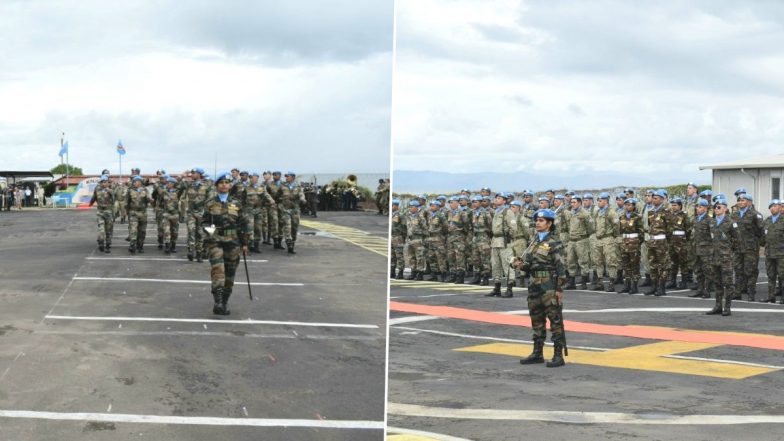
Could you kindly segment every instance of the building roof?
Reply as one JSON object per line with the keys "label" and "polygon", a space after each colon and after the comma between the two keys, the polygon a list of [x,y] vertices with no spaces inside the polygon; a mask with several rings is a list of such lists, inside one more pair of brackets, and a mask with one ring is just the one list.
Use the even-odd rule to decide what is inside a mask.
{"label": "building roof", "polygon": [[18,177],[22,178],[33,177],[45,177],[52,178],[53,176],[51,172],[47,171],[0,171],[0,177],[10,177],[14,179]]}
{"label": "building roof", "polygon": [[741,169],[776,168],[784,168],[784,154],[777,154],[768,156],[746,159],[721,164],[700,166],[699,170],[712,169],[716,170],[727,169]]}

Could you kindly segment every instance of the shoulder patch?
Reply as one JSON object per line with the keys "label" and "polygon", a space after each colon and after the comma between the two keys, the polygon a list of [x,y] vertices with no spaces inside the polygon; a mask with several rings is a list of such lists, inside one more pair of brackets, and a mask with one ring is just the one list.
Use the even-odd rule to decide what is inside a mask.
{"label": "shoulder patch", "polygon": [[757,215],[757,218],[762,219],[763,217],[759,212]]}

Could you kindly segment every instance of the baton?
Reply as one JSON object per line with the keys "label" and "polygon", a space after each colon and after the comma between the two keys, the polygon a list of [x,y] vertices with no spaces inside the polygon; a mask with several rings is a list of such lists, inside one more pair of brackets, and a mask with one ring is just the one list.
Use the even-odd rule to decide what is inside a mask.
{"label": "baton", "polygon": [[249,277],[248,268],[247,264],[246,253],[243,251],[242,253],[245,270],[249,293],[249,297],[252,302],[253,300],[251,289],[251,285]]}

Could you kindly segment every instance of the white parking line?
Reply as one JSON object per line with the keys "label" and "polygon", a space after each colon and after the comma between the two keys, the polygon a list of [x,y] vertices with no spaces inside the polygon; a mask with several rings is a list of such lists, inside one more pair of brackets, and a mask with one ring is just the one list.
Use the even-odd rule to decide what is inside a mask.
{"label": "white parking line", "polygon": [[204,336],[231,337],[265,339],[287,339],[310,340],[361,340],[372,341],[383,337],[384,336],[361,335],[348,335],[344,336],[336,335],[294,335],[289,333],[283,334],[256,334],[226,331],[221,332],[217,331],[107,331],[55,331],[48,330],[37,332],[35,334],[58,335],[111,335],[132,337],[135,336],[162,336],[166,337],[191,336],[199,337]]}
{"label": "white parking line", "polygon": [[[166,283],[195,284],[211,284],[211,281],[207,280],[194,280],[172,279],[159,279],[137,278],[96,277],[74,277],[73,280],[86,281],[126,282],[143,282]],[[304,283],[284,283],[262,282],[251,282],[251,286],[304,286]],[[247,285],[247,282],[235,281],[234,285]]]}
{"label": "white parking line", "polygon": [[92,413],[70,413],[15,410],[0,410],[0,417],[7,418],[37,419],[67,421],[91,421],[104,422],[185,425],[232,426],[257,427],[297,427],[347,429],[360,429],[383,430],[384,426],[384,421],[350,420],[323,420],[289,419],[241,418],[195,417],[122,414]]}
{"label": "white parking line", "polygon": [[[169,258],[163,257],[159,258],[149,257],[87,257],[86,260],[117,260],[140,261],[189,261],[188,259],[182,258]],[[263,263],[270,262],[267,260],[251,259],[247,259],[247,262],[259,263]]]}
{"label": "white parking line", "polygon": [[388,403],[388,414],[417,417],[445,418],[470,420],[540,421],[575,424],[618,424],[641,425],[732,425],[755,424],[784,424],[784,415],[674,415],[662,413],[638,413],[592,412],[541,410],[474,409],[466,409],[430,407],[410,404]]}
{"label": "white parking line", "polygon": [[318,327],[361,328],[374,329],[378,329],[379,325],[359,324],[329,323],[309,322],[279,321],[257,320],[250,319],[238,320],[198,319],[174,318],[129,317],[88,316],[73,316],[47,315],[45,319],[58,320],[73,320],[96,321],[127,321],[150,322],[170,322],[193,323],[217,323],[230,324],[253,325],[274,325],[295,326]]}

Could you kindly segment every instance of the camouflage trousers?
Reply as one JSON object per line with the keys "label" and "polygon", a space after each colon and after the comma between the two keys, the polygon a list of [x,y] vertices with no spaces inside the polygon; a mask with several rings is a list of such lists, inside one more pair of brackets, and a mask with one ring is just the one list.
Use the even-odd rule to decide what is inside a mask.
{"label": "camouflage trousers", "polygon": [[487,276],[489,277],[491,269],[491,250],[489,240],[485,237],[477,237],[475,236],[472,243],[471,250],[471,261],[475,272],[479,271],[482,276]]}
{"label": "camouflage trousers", "polygon": [[157,234],[158,244],[164,244],[164,225],[165,213],[161,210],[155,209],[155,216],[157,227]]}
{"label": "camouflage trousers", "polygon": [[247,215],[250,223],[250,227],[253,233],[249,240],[250,242],[259,241],[263,239],[264,235],[264,216],[263,209],[259,208],[250,208]]}
{"label": "camouflage trousers", "polygon": [[739,252],[735,253],[733,259],[734,263],[735,281],[736,292],[747,293],[751,294],[755,292],[758,275],[759,255],[759,248],[753,250],[744,252]]}
{"label": "camouflage trousers", "polygon": [[586,277],[588,276],[590,265],[590,245],[588,237],[583,239],[568,242],[567,250],[567,262],[568,272],[570,277],[575,277],[579,275]]}
{"label": "camouflage trousers", "polygon": [[447,271],[446,250],[446,245],[443,237],[430,237],[426,239],[426,249],[427,253],[426,258],[431,267],[434,271],[443,273]]}
{"label": "camouflage trousers", "polygon": [[691,270],[688,260],[689,251],[690,245],[683,239],[677,239],[673,238],[669,246],[669,254],[671,266],[670,267],[670,276],[672,277],[678,274],[679,270],[680,270],[682,276]]}
{"label": "camouflage trousers", "polygon": [[167,213],[163,212],[161,215],[161,224],[163,228],[163,243],[168,244],[174,244],[177,240],[178,236],[179,222],[179,212],[171,213]]}
{"label": "camouflage trousers", "polygon": [[639,239],[632,238],[630,239],[626,238],[624,243],[620,247],[620,259],[622,263],[622,267],[624,274],[624,278],[629,280],[632,282],[637,282],[640,278],[641,250]]}
{"label": "camouflage trousers", "polygon": [[118,200],[115,204],[114,215],[115,218],[120,216],[121,220],[127,218],[127,215],[126,206],[119,201]]}
{"label": "camouflage trousers", "polygon": [[588,248],[588,252],[589,266],[590,270],[599,272],[600,269],[597,264],[595,255],[596,245],[598,240],[595,235],[590,235],[588,241],[589,245]]}
{"label": "camouflage trousers", "polygon": [[515,273],[511,269],[510,265],[512,250],[510,245],[503,247],[491,247],[491,260],[492,278],[494,283],[501,283],[510,280],[510,272],[513,278]]}
{"label": "camouflage trousers", "polygon": [[465,237],[458,235],[448,236],[446,243],[447,259],[447,263],[450,271],[457,272],[465,272],[466,254],[466,248]]}
{"label": "camouflage trousers", "polygon": [[784,279],[784,258],[766,257],[765,262],[768,281],[768,294],[769,298],[774,298],[776,294],[776,288],[778,280]]}
{"label": "camouflage trousers", "polygon": [[647,240],[642,242],[640,249],[641,255],[640,264],[641,274],[649,274],[650,272],[648,264],[648,246]]}
{"label": "camouflage trousers", "polygon": [[285,240],[286,243],[296,241],[300,220],[300,214],[299,209],[288,209],[280,208],[278,213],[279,237]]}
{"label": "camouflage trousers", "polygon": [[390,261],[391,265],[399,270],[405,269],[405,256],[404,252],[405,244],[405,239],[401,236],[393,235],[391,239],[391,259]]}
{"label": "camouflage trousers", "polygon": [[710,292],[715,284],[715,280],[713,276],[713,267],[711,263],[711,256],[701,256],[695,254],[695,260],[693,268],[695,280],[699,290],[703,290],[705,292]]}
{"label": "camouflage trousers", "polygon": [[659,280],[663,282],[666,280],[667,275],[670,264],[669,261],[669,248],[666,239],[658,240],[651,239],[648,243],[648,269],[653,281],[654,280]]}
{"label": "camouflage trousers", "polygon": [[554,289],[556,284],[551,280],[543,285],[536,281],[544,279],[541,279],[531,277],[528,286],[529,293],[527,300],[529,315],[531,320],[533,333],[533,340],[543,342],[546,338],[546,318],[550,321],[551,340],[556,344],[564,345],[565,341],[563,320],[562,313],[562,306],[558,303]]}
{"label": "camouflage trousers", "polygon": [[615,237],[609,237],[598,238],[593,242],[591,252],[592,267],[596,270],[598,275],[601,276],[605,268],[609,277],[614,279],[617,274],[618,267],[619,265],[617,251],[617,243]]}
{"label": "camouflage trousers", "polygon": [[735,288],[733,282],[733,263],[731,258],[728,257],[719,262],[713,262],[711,267],[712,277],[716,287],[716,294],[717,304],[727,304],[725,303],[735,295]]}
{"label": "camouflage trousers", "polygon": [[262,206],[262,212],[264,213],[262,223],[262,229],[271,237],[277,239],[281,237],[280,232],[278,218],[278,209],[271,206]]}
{"label": "camouflage trousers", "polygon": [[241,254],[241,248],[238,242],[233,241],[227,242],[219,242],[210,240],[205,242],[205,245],[211,268],[211,293],[216,293],[218,289],[223,288],[224,295],[231,292],[234,284],[234,279]]}
{"label": "camouflage trousers", "polygon": [[202,219],[201,214],[196,214],[189,212],[186,215],[187,239],[187,250],[189,255],[199,255],[204,249],[204,245],[203,243],[205,234],[202,229]]}
{"label": "camouflage trousers", "polygon": [[413,239],[409,238],[406,243],[404,248],[405,256],[405,266],[409,268],[413,271],[425,271],[426,267],[426,250],[424,240],[419,238]]}
{"label": "camouflage trousers", "polygon": [[97,225],[98,229],[97,242],[102,243],[111,244],[112,240],[114,221],[114,214],[112,208],[105,208],[101,209],[99,208],[97,212]]}
{"label": "camouflage trousers", "polygon": [[130,243],[139,246],[143,245],[146,238],[147,222],[147,214],[146,210],[129,210],[129,229]]}

